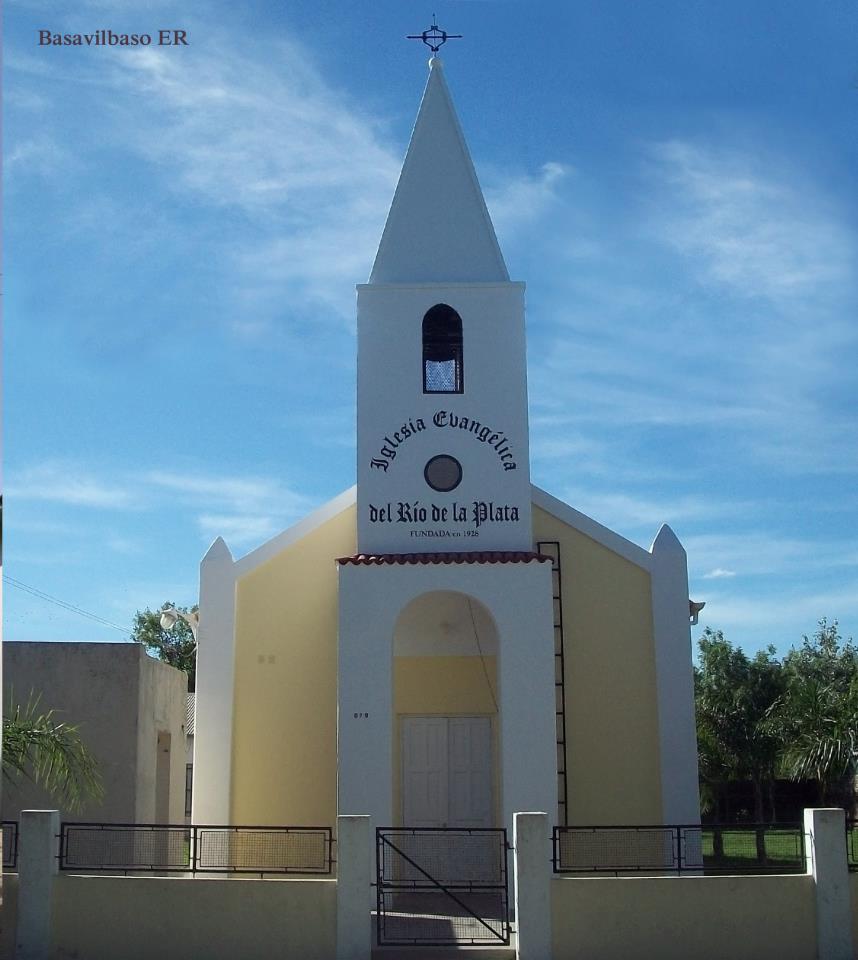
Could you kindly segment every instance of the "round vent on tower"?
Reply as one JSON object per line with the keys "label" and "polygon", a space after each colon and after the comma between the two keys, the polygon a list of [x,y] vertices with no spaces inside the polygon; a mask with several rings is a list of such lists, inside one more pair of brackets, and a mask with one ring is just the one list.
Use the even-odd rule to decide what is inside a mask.
{"label": "round vent on tower", "polygon": [[462,477],[462,467],[458,460],[449,455],[437,455],[429,460],[424,469],[424,477],[428,485],[433,489],[440,492],[449,492],[453,490],[460,484]]}

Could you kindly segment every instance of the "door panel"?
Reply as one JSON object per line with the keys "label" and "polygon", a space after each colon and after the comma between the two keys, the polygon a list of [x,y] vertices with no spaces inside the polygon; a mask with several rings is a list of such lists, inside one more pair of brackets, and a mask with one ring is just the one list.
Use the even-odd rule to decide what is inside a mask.
{"label": "door panel", "polygon": [[403,810],[404,820],[408,825],[422,827],[442,827],[447,819],[447,727],[446,718],[404,718],[402,727],[403,749]]}
{"label": "door panel", "polygon": [[493,793],[491,717],[409,717],[402,720],[402,771],[403,823],[408,826],[423,827],[491,827],[493,819]]}
{"label": "door panel", "polygon": [[448,827],[488,827],[492,825],[492,787],[491,722],[489,717],[449,718],[448,725]]}

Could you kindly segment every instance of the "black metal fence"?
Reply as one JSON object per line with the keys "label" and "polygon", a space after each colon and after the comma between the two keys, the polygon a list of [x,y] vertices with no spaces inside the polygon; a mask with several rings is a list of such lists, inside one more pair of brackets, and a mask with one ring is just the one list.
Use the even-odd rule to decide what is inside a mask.
{"label": "black metal fence", "polygon": [[847,862],[849,871],[854,872],[858,872],[858,820],[847,820],[846,827]]}
{"label": "black metal fence", "polygon": [[506,830],[502,829],[475,828],[378,828],[376,832],[377,898],[377,939],[379,945],[446,945],[509,944],[510,936]]}
{"label": "black metal fence", "polygon": [[62,871],[167,873],[180,872],[331,875],[333,861],[333,831],[326,827],[217,826],[191,825],[79,823],[63,823],[61,827],[59,865]]}
{"label": "black metal fence", "polygon": [[192,828],[195,870],[206,872],[237,872],[294,873],[331,875],[333,861],[333,836],[330,828],[278,827],[233,827],[197,826]]}
{"label": "black metal fence", "polygon": [[803,826],[797,824],[761,825],[687,825],[555,827],[553,835],[553,868],[555,873],[601,873],[630,874],[639,873],[760,874],[802,873],[806,870]]}
{"label": "black metal fence", "polygon": [[17,870],[18,854],[18,821],[8,820],[2,822],[2,866],[3,870],[13,872]]}

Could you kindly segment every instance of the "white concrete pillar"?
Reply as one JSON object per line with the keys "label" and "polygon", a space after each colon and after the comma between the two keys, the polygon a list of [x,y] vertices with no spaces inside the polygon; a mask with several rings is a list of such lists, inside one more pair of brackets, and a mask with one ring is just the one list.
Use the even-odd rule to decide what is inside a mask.
{"label": "white concrete pillar", "polygon": [[547,562],[482,567],[495,578],[494,595],[474,593],[479,597],[488,596],[486,605],[495,617],[500,636],[500,652],[498,664],[501,783],[501,808],[504,826],[510,830],[516,810],[557,810],[557,767],[555,685],[555,659],[551,564]]}
{"label": "white concrete pillar", "polygon": [[817,960],[853,960],[851,913],[844,810],[839,808],[823,808],[804,810],[807,871],[814,877],[815,890],[817,946]]}
{"label": "white concrete pillar", "polygon": [[520,812],[514,814],[513,839],[514,857],[515,911],[517,926],[517,960],[546,960],[552,956],[551,891],[552,868],[551,861],[551,835],[552,825],[547,814],[540,812]]}
{"label": "white concrete pillar", "polygon": [[200,571],[200,621],[198,631],[193,772],[192,822],[200,824],[225,825],[230,823],[230,799],[234,686],[235,630],[235,573],[233,559],[225,542],[219,536],[202,560]]}
{"label": "white concrete pillar", "polygon": [[337,680],[338,700],[337,733],[337,811],[363,810],[372,816],[378,826],[392,825],[393,715],[393,636],[395,620],[402,603],[400,597],[402,568],[340,565],[338,569],[339,601]]}
{"label": "white concrete pillar", "polygon": [[662,823],[674,825],[691,825],[700,823],[697,748],[694,701],[687,562],[685,550],[669,526],[663,524],[651,548],[651,591],[656,673],[662,801]]}
{"label": "white concrete pillar", "polygon": [[18,898],[17,914],[16,960],[47,960],[51,956],[52,934],[51,926],[54,879],[58,871],[58,855],[59,812],[51,810],[24,810],[20,816]]}
{"label": "white concrete pillar", "polygon": [[337,821],[337,960],[368,960],[372,951],[371,919],[368,901],[371,889],[373,846],[372,821],[369,816],[339,815]]}

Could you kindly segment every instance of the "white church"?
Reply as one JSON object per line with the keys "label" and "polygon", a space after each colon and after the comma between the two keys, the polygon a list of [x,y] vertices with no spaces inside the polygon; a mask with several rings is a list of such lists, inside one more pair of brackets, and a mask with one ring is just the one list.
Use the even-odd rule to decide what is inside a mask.
{"label": "white church", "polygon": [[293,527],[237,560],[219,538],[201,562],[193,822],[206,824],[331,825],[338,814],[370,814],[377,825],[428,827],[508,827],[515,811],[546,811],[557,824],[690,824],[699,822],[699,809],[686,555],[670,527],[662,526],[649,549],[638,546],[530,483],[524,282],[510,280],[439,61],[435,57],[369,281],[357,286],[357,484]]}

